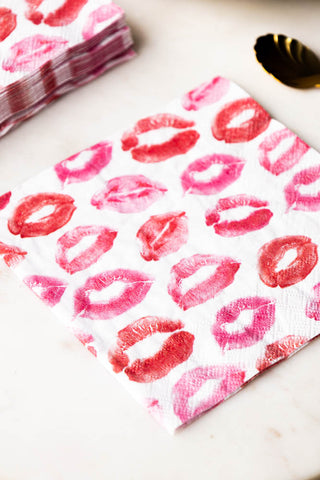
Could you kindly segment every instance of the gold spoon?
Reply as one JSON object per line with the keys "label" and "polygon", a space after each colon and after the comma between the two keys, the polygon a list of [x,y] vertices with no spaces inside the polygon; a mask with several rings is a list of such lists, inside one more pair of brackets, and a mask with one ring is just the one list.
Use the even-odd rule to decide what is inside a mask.
{"label": "gold spoon", "polygon": [[254,47],[257,59],[266,71],[272,75],[281,82],[292,87],[301,88],[320,87],[320,60],[310,49],[297,40],[281,34],[268,34],[258,38]]}

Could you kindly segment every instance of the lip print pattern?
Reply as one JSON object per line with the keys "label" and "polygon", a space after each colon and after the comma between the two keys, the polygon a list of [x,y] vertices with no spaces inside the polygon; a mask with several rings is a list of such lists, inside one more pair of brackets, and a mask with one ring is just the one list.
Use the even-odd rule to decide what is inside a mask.
{"label": "lip print pattern", "polygon": [[[133,270],[119,268],[119,269],[104,272],[87,279],[83,287],[78,288],[74,295],[74,315],[93,320],[108,320],[120,315],[130,309],[142,302],[150,289],[154,280],[151,276],[141,272]],[[115,282],[120,282],[124,284],[124,288],[120,295],[116,297],[112,297],[109,301],[103,302],[93,302],[89,299],[92,291],[102,291],[110,286]]]}
{"label": "lip print pattern", "polygon": [[38,34],[25,38],[14,44],[11,48],[11,52],[9,57],[3,61],[2,66],[3,69],[12,73],[21,71],[24,72],[31,72],[49,60],[56,56],[60,52],[64,50],[68,42],[68,41],[60,37],[46,36],[39,34]]}
{"label": "lip print pattern", "polygon": [[257,370],[261,372],[279,361],[283,360],[289,356],[304,345],[308,340],[306,337],[289,335],[273,343],[266,346],[264,357],[257,360],[256,365]]}
{"label": "lip print pattern", "polygon": [[[72,275],[73,274],[86,269],[97,262],[101,256],[112,248],[117,232],[107,227],[94,225],[92,226],[79,226],[68,232],[58,239],[57,243],[56,262],[68,273]],[[68,260],[68,254],[69,250],[78,244],[83,239],[89,236],[95,236],[95,241],[91,246],[87,248],[71,260]]]}
{"label": "lip print pattern", "polygon": [[144,260],[149,261],[153,260],[157,262],[161,258],[177,251],[188,241],[188,221],[185,212],[169,212],[167,213],[153,216],[141,226],[136,235],[141,243],[141,249],[140,253]]}
{"label": "lip print pattern", "polygon": [[299,189],[301,186],[310,185],[320,179],[320,166],[314,166],[303,170],[295,175],[290,183],[286,186],[284,191],[288,209],[292,208],[293,210],[300,211],[320,211],[320,191],[313,195],[311,194],[304,194],[300,193]]}
{"label": "lip print pattern", "polygon": [[306,313],[307,317],[315,320],[316,321],[320,321],[320,282],[313,287],[314,297],[314,298],[309,299],[306,306]]}
{"label": "lip print pattern", "polygon": [[103,5],[90,13],[83,29],[82,34],[84,40],[88,40],[98,33],[98,31],[103,29],[100,24],[107,21],[111,18],[117,15],[120,15],[124,13],[122,9],[115,4],[111,3],[112,4]]}
{"label": "lip print pattern", "polygon": [[145,210],[164,195],[167,189],[163,184],[153,181],[142,175],[124,175],[126,176],[116,177],[109,180],[101,191],[98,192],[92,197],[91,204],[99,209],[108,208],[116,211],[120,213],[136,213]]}
{"label": "lip print pattern", "polygon": [[[317,245],[313,243],[310,238],[303,236],[284,236],[273,240],[262,246],[259,252],[258,265],[260,279],[268,286],[274,288],[278,286],[285,288],[293,285],[301,281],[308,276],[318,262]],[[289,249],[295,249],[297,254],[296,258],[284,269],[277,271],[277,267],[280,261]]]}
{"label": "lip print pattern", "polygon": [[[223,107],[213,120],[211,128],[212,134],[217,140],[226,142],[227,143],[236,143],[247,142],[255,138],[262,133],[268,128],[271,119],[269,115],[256,101],[251,98],[243,98],[229,103]],[[248,111],[253,111],[253,116],[248,120],[235,127],[230,127],[229,124],[239,115]]]}
{"label": "lip print pattern", "polygon": [[33,275],[24,278],[24,282],[29,288],[33,290],[36,295],[48,306],[53,307],[59,303],[67,287],[67,283],[63,280],[57,278],[44,276],[40,275]]}
{"label": "lip print pattern", "polygon": [[[101,142],[76,154],[56,164],[54,168],[59,179],[64,183],[70,184],[71,183],[77,183],[91,180],[93,178],[100,173],[102,169],[108,165],[112,158],[112,142]],[[69,168],[72,163],[78,160],[81,155],[86,159],[83,166],[75,169]],[[87,154],[88,152],[91,158],[87,159]]]}
{"label": "lip print pattern", "polygon": [[[181,378],[175,385],[172,392],[174,413],[179,417],[182,423],[185,423],[209,409],[219,404],[230,395],[235,392],[241,387],[245,380],[245,372],[236,366],[230,365],[216,365],[212,366],[197,367],[183,374]],[[210,380],[220,380],[220,384],[216,385],[207,397],[197,402],[197,405],[193,407],[187,402]]]}
{"label": "lip print pattern", "polygon": [[3,210],[9,203],[11,196],[11,192],[8,192],[0,196],[0,210]]}
{"label": "lip print pattern", "polygon": [[[109,352],[109,360],[115,373],[123,372],[128,376],[129,380],[140,383],[148,383],[153,382],[165,376],[174,368],[187,360],[190,356],[193,350],[194,337],[191,333],[180,330],[185,327],[182,322],[154,316],[147,316],[139,319],[119,331],[115,347],[111,348]],[[172,333],[163,344],[160,350],[154,356],[144,359],[137,359],[129,366],[130,359],[126,353],[127,349],[135,345],[141,341],[157,333]]]}
{"label": "lip print pattern", "polygon": [[[30,237],[45,236],[59,229],[69,222],[76,208],[74,204],[74,199],[69,195],[54,193],[38,193],[24,197],[16,207],[12,216],[8,221],[8,230],[14,235],[20,235],[21,238]],[[33,222],[28,222],[28,219],[35,213],[39,211],[45,206],[50,206],[54,207],[54,211],[49,215],[42,217],[39,221]]]}
{"label": "lip print pattern", "polygon": [[0,7],[0,42],[4,41],[15,29],[17,24],[17,19],[16,21],[17,16],[8,8],[4,7]]}
{"label": "lip print pattern", "polygon": [[0,255],[3,255],[3,259],[7,266],[12,268],[22,261],[27,254],[27,252],[19,248],[19,247],[8,245],[2,242],[0,242]]}
{"label": "lip print pattern", "polygon": [[[201,158],[191,163],[183,173],[181,177],[181,181],[183,189],[187,194],[210,195],[219,193],[239,178],[243,169],[245,162],[239,158],[230,155],[220,154],[213,154]],[[221,172],[217,175],[207,179],[208,180],[197,180],[195,177],[196,174],[209,170],[212,165],[222,165]]]}
{"label": "lip print pattern", "polygon": [[[230,285],[234,280],[235,275],[241,264],[229,257],[210,255],[196,254],[190,257],[182,259],[179,263],[173,266],[171,270],[171,278],[168,287],[168,292],[171,296],[173,300],[181,309],[186,310],[201,304],[215,297],[221,291]],[[187,292],[183,293],[183,280],[190,277],[203,267],[211,266],[216,267],[216,271],[205,280],[191,288]]]}
{"label": "lip print pattern", "polygon": [[[209,226],[213,225],[216,234],[225,237],[234,237],[258,230],[266,226],[269,222],[273,214],[269,209],[264,207],[268,206],[268,202],[257,199],[256,197],[244,194],[240,194],[218,200],[215,208],[207,210],[205,215],[206,219],[206,225]],[[235,209],[243,206],[249,206],[255,209],[252,213],[242,220],[220,221],[221,217],[221,212],[231,209]]]}
{"label": "lip print pattern", "polygon": [[27,0],[28,6],[29,7],[26,13],[26,18],[38,26],[43,20],[46,25],[53,27],[59,27],[68,25],[75,21],[79,14],[81,10],[89,0],[65,0],[61,6],[54,11],[49,13],[45,18],[43,13],[38,10],[44,0]]}
{"label": "lip print pattern", "polygon": [[228,91],[230,87],[230,82],[226,79],[221,77],[217,77],[209,82],[204,83],[200,85],[200,86],[184,95],[182,99],[182,104],[185,109],[189,111],[195,110],[195,111],[212,104],[218,102]]}
{"label": "lip print pattern", "polygon": [[[212,333],[220,347],[224,350],[241,349],[251,346],[259,342],[270,329],[275,321],[275,300],[262,297],[248,297],[238,299],[225,306],[217,312],[216,320],[212,328]],[[247,326],[236,332],[229,333],[226,329],[227,324],[236,322],[243,310],[248,310],[252,311],[252,322]]]}
{"label": "lip print pattern", "polygon": [[[309,150],[309,146],[299,138],[292,132],[286,128],[275,132],[274,132],[267,136],[259,146],[259,163],[269,172],[276,176],[290,169],[299,162],[305,153]],[[270,155],[285,139],[292,138],[292,144],[285,152],[280,154],[276,160],[272,162],[270,158]]]}
{"label": "lip print pattern", "polygon": [[144,163],[155,163],[164,161],[175,156],[187,153],[196,143],[201,135],[194,129],[184,130],[176,134],[169,140],[160,144],[150,145],[147,144],[139,146],[139,135],[155,130],[171,127],[177,129],[186,129],[195,125],[195,121],[186,120],[176,115],[164,113],[140,119],[132,129],[124,133],[121,140],[122,144],[122,149],[125,151],[131,150],[131,155],[134,160]]}

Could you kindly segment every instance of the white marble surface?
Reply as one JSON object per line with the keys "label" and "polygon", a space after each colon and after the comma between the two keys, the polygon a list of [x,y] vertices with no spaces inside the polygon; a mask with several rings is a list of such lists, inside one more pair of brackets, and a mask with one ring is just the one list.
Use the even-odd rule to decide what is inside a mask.
{"label": "white marble surface", "polygon": [[[264,480],[308,480],[320,474],[320,338],[295,356],[261,376],[235,396],[172,437],[163,430],[59,323],[45,306],[1,263],[0,272],[0,480],[171,480],[175,479]],[[259,101],[267,110],[316,148],[320,150],[319,119],[320,91],[300,92],[284,87],[265,74],[255,60],[252,48],[256,37],[267,32],[283,32],[301,39],[320,53],[319,23],[320,5],[319,1],[251,0],[117,0],[125,9],[134,33],[139,57],[60,100],[0,141],[0,191],[5,192],[16,184],[69,155],[106,137],[115,129],[126,127],[128,123],[157,109],[180,93],[217,74],[224,75],[237,82]]]}

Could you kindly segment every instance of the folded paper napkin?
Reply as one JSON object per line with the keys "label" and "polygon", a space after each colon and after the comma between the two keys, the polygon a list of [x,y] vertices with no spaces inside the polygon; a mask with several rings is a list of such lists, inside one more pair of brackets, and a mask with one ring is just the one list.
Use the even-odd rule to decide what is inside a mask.
{"label": "folded paper napkin", "polygon": [[25,119],[28,118],[62,94],[95,78],[108,69],[132,57],[134,54],[131,48],[132,42],[130,31],[126,25],[123,10],[109,0],[26,0],[7,0],[6,5],[0,7],[0,136]]}
{"label": "folded paper napkin", "polygon": [[320,177],[319,155],[294,134],[274,119],[239,87],[225,79],[218,77],[179,98],[157,114],[141,119],[128,129],[59,163],[1,197],[0,250],[6,262],[73,332],[76,336],[160,423],[172,431],[227,398],[260,372],[296,351],[320,333],[320,292],[318,255],[320,195],[317,182]]}

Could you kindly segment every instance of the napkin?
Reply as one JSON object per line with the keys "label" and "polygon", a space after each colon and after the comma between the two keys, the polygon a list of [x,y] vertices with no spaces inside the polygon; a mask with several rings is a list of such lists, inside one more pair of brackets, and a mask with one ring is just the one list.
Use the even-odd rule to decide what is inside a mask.
{"label": "napkin", "polygon": [[229,397],[264,370],[297,351],[320,333],[319,232],[320,193],[317,181],[320,177],[319,154],[265,111],[255,100],[229,80],[217,77],[182,96],[155,114],[142,118],[125,130],[66,159],[0,197],[0,252],[21,280],[42,300],[88,349],[170,433]]}
{"label": "napkin", "polygon": [[58,2],[51,0],[12,0],[8,5],[0,8],[0,136],[5,134],[11,128],[40,110],[54,99],[71,90],[95,78],[114,66],[134,56],[131,33],[126,24],[123,10],[109,0],[68,0]]}

